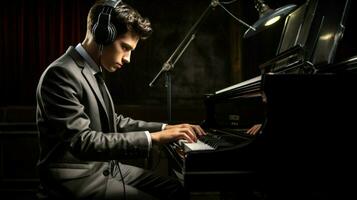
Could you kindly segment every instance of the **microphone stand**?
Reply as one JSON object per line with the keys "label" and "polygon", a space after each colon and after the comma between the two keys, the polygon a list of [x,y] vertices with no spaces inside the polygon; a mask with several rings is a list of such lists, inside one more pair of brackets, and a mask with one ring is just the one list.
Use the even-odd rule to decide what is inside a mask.
{"label": "microphone stand", "polygon": [[220,0],[212,0],[208,7],[203,12],[198,19],[190,29],[184,38],[175,50],[167,60],[162,66],[161,70],[158,73],[150,83],[149,86],[152,87],[159,77],[164,73],[165,73],[165,86],[167,90],[167,105],[168,123],[170,123],[172,119],[172,104],[171,100],[172,94],[172,89],[171,72],[173,69],[176,63],[194,39],[195,39],[197,30],[203,19],[207,17],[209,12],[217,6],[221,6],[225,11],[235,19],[244,25],[251,29],[255,30],[255,28],[254,28],[243,21],[236,17],[225,8],[219,1]]}

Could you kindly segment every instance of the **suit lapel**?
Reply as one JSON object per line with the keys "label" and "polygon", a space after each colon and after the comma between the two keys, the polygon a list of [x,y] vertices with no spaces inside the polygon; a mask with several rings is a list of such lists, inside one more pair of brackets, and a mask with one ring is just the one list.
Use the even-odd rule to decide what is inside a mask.
{"label": "suit lapel", "polygon": [[100,91],[99,87],[95,78],[91,71],[89,70],[89,66],[85,66],[82,71],[83,76],[84,76],[88,83],[90,85],[101,105],[107,114],[108,117],[108,112],[105,105],[104,100]]}
{"label": "suit lapel", "polygon": [[[85,78],[87,82],[90,86],[101,106],[105,112],[107,118],[109,122],[110,129],[113,129],[113,120],[114,120],[113,116],[109,116],[109,113],[105,105],[105,103],[99,88],[97,81],[95,77],[90,69],[90,67],[84,60],[77,51],[73,48],[68,50],[69,53],[74,60],[77,64],[79,66],[82,68],[82,73]],[[111,96],[110,97],[107,87],[106,89],[110,100],[111,110],[112,108],[112,113],[114,113],[113,104]]]}

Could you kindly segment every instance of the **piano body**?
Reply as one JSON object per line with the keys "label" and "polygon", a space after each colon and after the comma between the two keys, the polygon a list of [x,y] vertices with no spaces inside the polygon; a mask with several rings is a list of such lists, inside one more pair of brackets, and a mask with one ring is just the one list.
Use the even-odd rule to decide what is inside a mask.
{"label": "piano body", "polygon": [[[184,185],[191,191],[230,191],[256,189],[260,189],[267,192],[271,195],[282,195],[282,191],[290,194],[303,195],[315,193],[326,195],[333,195],[339,187],[349,188],[348,183],[354,182],[356,165],[354,160],[357,150],[357,146],[353,138],[357,131],[355,127],[357,108],[357,97],[355,93],[357,85],[357,73],[341,73],[305,74],[265,74],[250,88],[242,83],[239,87],[206,97],[207,118],[203,126],[208,133],[220,136],[229,143],[214,150],[186,151],[180,146],[172,144],[167,148],[170,154],[171,166],[182,178]],[[257,123],[262,123],[261,132],[255,136],[244,135],[240,130],[245,130]],[[344,62],[343,65],[357,69],[357,59],[351,62]]]}
{"label": "piano body", "polygon": [[[224,141],[219,143],[214,150],[187,150],[182,145],[172,144],[167,146],[170,166],[182,180],[185,187],[191,191],[261,191],[270,199],[285,197],[292,199],[303,199],[309,197],[328,199],[335,197],[339,199],[352,195],[355,189],[352,183],[356,180],[355,171],[357,167],[354,160],[356,156],[357,146],[353,138],[357,131],[356,125],[357,101],[357,56],[339,63],[332,63],[331,51],[335,52],[336,38],[326,43],[315,43],[316,48],[310,48],[311,38],[318,37],[310,33],[309,37],[302,37],[306,43],[298,44],[269,61],[261,65],[262,74],[256,77],[218,91],[205,97],[206,118],[202,126],[211,135]],[[260,132],[254,136],[247,135],[244,131],[256,124],[262,124]],[[310,4],[304,5],[306,10],[319,8],[318,1],[311,0]],[[340,27],[342,19],[332,14],[335,23]],[[319,49],[319,52],[307,52],[306,48],[314,50]],[[316,60],[324,60],[325,63],[316,64]],[[324,33],[323,25],[318,34]],[[320,52],[324,49],[329,49],[329,52]],[[317,22],[311,20],[310,25]],[[326,29],[331,29],[330,24]]]}

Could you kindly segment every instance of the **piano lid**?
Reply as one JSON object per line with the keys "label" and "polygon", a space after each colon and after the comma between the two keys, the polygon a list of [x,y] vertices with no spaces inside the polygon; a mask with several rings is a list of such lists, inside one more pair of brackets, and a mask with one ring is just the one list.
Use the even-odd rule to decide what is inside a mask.
{"label": "piano lid", "polygon": [[249,79],[247,80],[236,84],[220,90],[216,91],[215,94],[219,94],[224,93],[228,91],[231,91],[239,89],[239,90],[243,90],[252,89],[250,90],[258,89],[257,86],[260,86],[261,76],[262,75],[260,75],[255,77],[251,79]]}

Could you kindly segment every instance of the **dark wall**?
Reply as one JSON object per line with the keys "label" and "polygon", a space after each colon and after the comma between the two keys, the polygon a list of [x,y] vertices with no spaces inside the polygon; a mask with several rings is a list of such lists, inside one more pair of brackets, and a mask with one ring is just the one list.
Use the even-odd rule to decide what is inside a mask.
{"label": "dark wall", "polygon": [[[93,1],[76,0],[72,1],[58,0],[54,1],[34,0],[36,1],[14,0],[1,7],[0,14],[1,25],[0,42],[0,62],[1,80],[0,89],[4,94],[0,100],[0,105],[4,106],[11,105],[35,105],[35,89],[40,75],[49,64],[66,50],[69,45],[75,45],[85,37],[86,15]],[[141,104],[162,104],[165,97],[165,89],[163,85],[163,77],[159,79],[155,88],[149,88],[148,84],[171,54],[198,17],[208,5],[209,1],[205,0],[195,1],[166,1],[162,0],[142,1],[129,1],[125,1],[137,8],[141,13],[152,21],[154,32],[151,38],[140,43],[132,58],[132,62],[119,72],[107,76],[109,86],[116,103]],[[172,74],[173,98],[186,102],[201,98],[203,94],[212,92],[227,85],[229,73],[229,22],[230,18],[219,11],[214,12],[205,20],[197,34],[197,38],[190,45],[176,64]]]}
{"label": "dark wall", "polygon": [[[75,45],[85,37],[86,15],[90,7],[94,1],[72,0],[74,1],[58,0],[51,1],[39,0],[28,1],[24,0],[12,0],[0,8],[1,31],[0,36],[0,74],[1,82],[0,89],[5,95],[0,100],[0,105],[35,105],[35,100],[34,96],[37,82],[40,75],[49,64],[66,50],[69,45]],[[117,104],[123,103],[136,104],[162,104],[165,97],[164,79],[161,77],[154,88],[149,88],[148,85],[164,63],[175,49],[188,31],[211,1],[207,0],[162,0],[140,1],[129,0],[125,2],[137,8],[142,14],[150,19],[153,25],[154,33],[151,38],[140,43],[133,55],[132,62],[119,72],[107,76],[109,86]],[[185,103],[193,103],[199,101],[203,94],[210,93],[236,82],[230,78],[230,52],[232,44],[230,38],[230,26],[239,26],[243,31],[247,28],[242,26],[218,6],[203,22],[194,40],[176,64],[172,74],[173,98],[178,104]],[[250,1],[238,1],[226,6],[231,12],[251,24],[258,18]],[[275,2],[272,7],[277,7],[284,3],[279,4]]]}
{"label": "dark wall", "polygon": [[[161,76],[152,89],[148,86],[151,81],[160,70],[163,64],[170,56],[202,13],[207,7],[209,1],[205,0],[195,1],[172,1],[154,0],[152,1],[132,1],[132,4],[140,10],[142,14],[150,19],[153,25],[154,32],[151,38],[140,43],[132,56],[132,63],[128,65],[117,73],[108,75],[109,86],[112,90],[112,94],[116,102],[132,104],[132,103],[149,104],[163,104],[166,100],[164,83],[165,77]],[[230,62],[229,57],[229,26],[230,18],[220,11],[222,10],[216,10],[209,15],[202,23],[197,32],[196,37],[189,46],[175,65],[172,71],[172,92],[173,106],[180,104],[193,103],[197,101],[201,101],[203,94],[211,93],[218,89],[226,86],[230,82],[229,77]]]}
{"label": "dark wall", "polygon": [[[69,45],[75,45],[83,40],[85,33],[87,12],[94,1],[75,0],[71,1],[61,0],[46,1],[42,0],[12,0],[0,8],[0,89],[1,93],[0,106],[35,106],[35,91],[38,79],[46,67],[66,50]],[[264,31],[251,38],[242,40],[241,35],[236,35],[237,39],[232,41],[232,27],[238,28],[242,35],[247,28],[235,20],[217,6],[202,23],[197,33],[196,37],[176,64],[172,72],[172,101],[175,109],[186,105],[203,111],[202,96],[238,82],[238,80],[233,79],[231,58],[235,51],[234,47],[241,48],[240,65],[241,79],[245,80],[260,74],[258,65],[274,57],[284,23],[283,20]],[[189,30],[212,0],[135,0],[127,0],[126,3],[130,4],[151,20],[154,31],[153,35],[147,40],[140,42],[137,49],[133,52],[132,62],[118,72],[106,75],[107,81],[116,105],[126,104],[164,107],[166,103],[166,91],[164,85],[164,76],[160,77],[153,88],[148,86],[150,82],[160,70],[163,64],[170,56]],[[250,0],[235,2],[229,5],[224,4],[231,12],[249,24],[253,24],[259,17]],[[288,3],[303,4],[305,0],[282,0],[276,1],[266,0],[270,7],[277,8]],[[341,60],[353,54],[349,53],[353,43],[344,41],[346,47],[342,52]],[[346,33],[345,37],[350,39],[355,36]],[[346,32],[351,28],[351,22],[348,22]]]}

